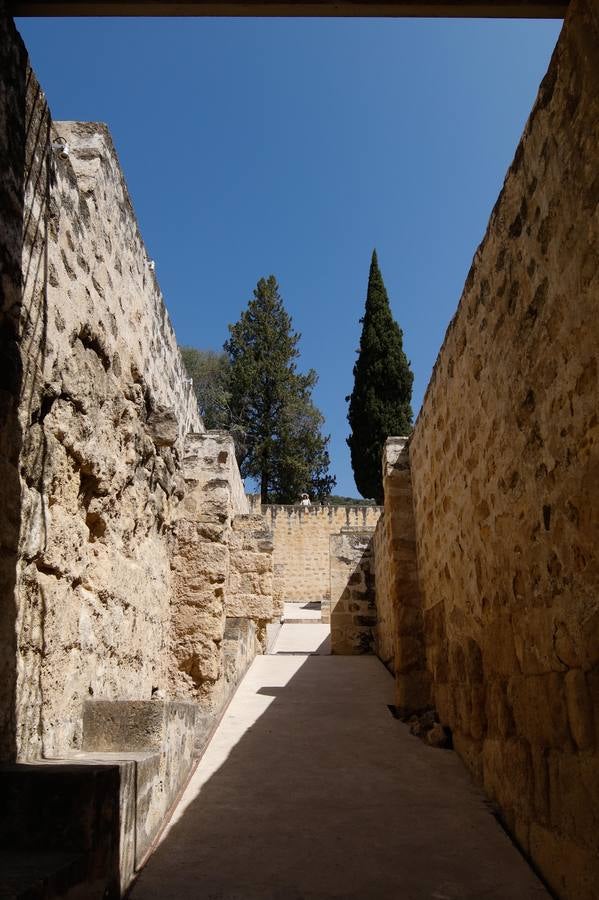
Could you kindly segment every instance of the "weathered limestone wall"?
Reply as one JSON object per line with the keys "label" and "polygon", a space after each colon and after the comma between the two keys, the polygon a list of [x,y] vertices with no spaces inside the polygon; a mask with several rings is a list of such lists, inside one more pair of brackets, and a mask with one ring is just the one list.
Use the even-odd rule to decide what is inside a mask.
{"label": "weathered limestone wall", "polygon": [[0,234],[0,760],[14,757],[16,750],[16,712],[17,648],[15,623],[16,619],[16,579],[20,528],[21,484],[19,464],[22,441],[22,428],[18,407],[23,379],[23,368],[18,345],[23,276],[21,270],[25,205],[25,158],[27,55],[21,42],[17,40],[12,21],[3,15],[0,5],[0,75],[8,87],[0,94],[0,202],[3,212]]}
{"label": "weathered limestone wall", "polygon": [[261,508],[269,526],[272,530],[274,542],[274,556],[275,593],[285,601],[328,601],[330,583],[329,536],[338,533],[344,528],[363,528],[375,526],[381,512],[381,507],[347,507],[314,505],[310,507],[269,505]]}
{"label": "weathered limestone wall", "polygon": [[396,705],[404,715],[425,709],[430,703],[430,676],[427,670],[423,630],[422,598],[419,586],[412,484],[406,437],[390,438],[386,441],[383,453],[384,512],[377,524],[373,541],[376,588],[376,602],[377,624],[375,632],[375,652],[396,677],[397,692]]}
{"label": "weathered limestone wall", "polygon": [[227,615],[233,617],[251,617],[256,623],[260,639],[263,643],[265,636],[264,631],[266,624],[282,614],[282,605],[274,593],[273,556],[273,537],[270,529],[262,515],[238,515],[233,521],[233,530],[230,542],[230,573],[226,604]]}
{"label": "weathered limestone wall", "polygon": [[599,874],[599,483],[597,351],[599,344],[599,6],[589,0],[573,0],[555,53],[469,275],[457,313],[448,330],[410,446],[418,553],[428,659],[435,704],[444,723],[452,727],[455,747],[498,806],[509,827],[561,899],[596,899]]}
{"label": "weathered limestone wall", "polygon": [[[54,123],[11,21],[0,19],[3,91],[0,95],[3,227],[0,231],[2,302],[1,462],[2,552],[2,676],[3,757],[57,756],[80,747],[82,703],[91,697],[144,699],[166,685],[166,649],[170,598],[169,523],[185,487],[180,476],[181,437],[189,430],[203,431],[156,279],[150,268],[110,136],[102,124]],[[63,159],[50,148],[59,135],[69,143],[70,155]]]}
{"label": "weathered limestone wall", "polygon": [[374,527],[366,528],[343,528],[339,534],[330,535],[330,599],[331,653],[342,655],[368,654],[373,652],[376,622],[375,579],[373,553],[373,541]]}
{"label": "weathered limestone wall", "polygon": [[209,432],[187,436],[183,466],[186,489],[184,498],[177,511],[174,531],[175,543],[172,560],[174,597],[171,612],[170,652],[170,694],[198,701],[206,713],[217,712],[228,697],[224,680],[225,656],[223,643],[228,617],[251,619],[254,623],[255,651],[260,647],[266,625],[274,616],[272,561],[272,536],[262,516],[249,514],[249,503],[241,490],[232,437],[224,432]]}

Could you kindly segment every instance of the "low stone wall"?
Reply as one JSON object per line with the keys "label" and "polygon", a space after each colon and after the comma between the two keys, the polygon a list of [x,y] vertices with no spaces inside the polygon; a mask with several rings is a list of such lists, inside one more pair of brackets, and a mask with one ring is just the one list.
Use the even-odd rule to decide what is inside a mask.
{"label": "low stone wall", "polygon": [[[371,528],[343,528],[339,534],[330,536],[330,598],[331,654],[352,655],[373,653],[374,631],[376,624],[375,581],[372,539],[375,530]],[[328,619],[327,611],[323,615],[324,620]]]}
{"label": "low stone wall", "polygon": [[[597,376],[599,260],[599,11],[595,2],[572,0],[559,42],[482,242],[476,254],[456,316],[449,327],[409,446],[427,668],[432,682],[432,698],[443,723],[451,727],[455,747],[496,806],[508,828],[561,900],[596,900],[599,875],[599,537]],[[393,638],[403,643],[397,608],[395,634],[378,638],[388,657]],[[390,497],[390,505],[400,514],[404,500]],[[383,620],[393,621],[385,601]]]}
{"label": "low stone wall", "polygon": [[153,699],[145,701],[89,701],[84,704],[83,717],[83,752],[71,757],[84,765],[103,761],[109,763],[120,759],[135,762],[134,785],[123,787],[131,793],[129,816],[121,809],[121,850],[128,847],[130,852],[120,862],[122,891],[126,889],[136,868],[140,865],[160,830],[165,816],[176,800],[196,760],[195,738],[198,710],[196,704]]}
{"label": "low stone wall", "polygon": [[275,592],[283,601],[291,602],[310,601],[328,601],[330,585],[329,539],[332,534],[337,534],[344,528],[367,528],[375,525],[381,513],[381,508],[372,506],[346,507],[327,505],[314,505],[310,507],[269,505],[262,508],[262,512],[273,534],[274,546],[273,560],[274,564]]}

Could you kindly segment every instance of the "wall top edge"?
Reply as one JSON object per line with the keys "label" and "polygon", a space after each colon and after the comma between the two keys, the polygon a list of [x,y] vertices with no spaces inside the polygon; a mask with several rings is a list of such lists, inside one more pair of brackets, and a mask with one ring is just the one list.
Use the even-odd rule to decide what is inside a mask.
{"label": "wall top edge", "polygon": [[350,17],[497,18],[564,18],[569,0],[389,0],[382,2],[367,0],[286,0],[245,0],[241,2],[233,0],[15,0],[6,4],[9,13],[15,16],[209,16],[241,17],[248,16]]}
{"label": "wall top edge", "polygon": [[357,505],[325,504],[327,503],[319,504],[315,503],[308,507],[303,506],[300,504],[262,504],[262,509],[266,510],[296,512],[307,514],[323,511],[332,511],[336,510],[347,511],[382,511],[384,507],[377,505]]}

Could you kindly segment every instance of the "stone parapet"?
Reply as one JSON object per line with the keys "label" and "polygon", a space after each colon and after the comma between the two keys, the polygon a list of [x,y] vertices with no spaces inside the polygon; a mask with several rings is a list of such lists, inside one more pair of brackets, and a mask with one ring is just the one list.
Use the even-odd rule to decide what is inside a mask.
{"label": "stone parapet", "polygon": [[366,528],[375,526],[382,510],[379,506],[357,506],[351,507],[313,504],[310,508],[297,505],[268,505],[261,508],[266,521],[272,531],[274,547],[273,555],[275,592],[280,599],[286,602],[317,601],[326,603],[329,597],[330,585],[329,541],[330,535],[338,533],[344,528]]}

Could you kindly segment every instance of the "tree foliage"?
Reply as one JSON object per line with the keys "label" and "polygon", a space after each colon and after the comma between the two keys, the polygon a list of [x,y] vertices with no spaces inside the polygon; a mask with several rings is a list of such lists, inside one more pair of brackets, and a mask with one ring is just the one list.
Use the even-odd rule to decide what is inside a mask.
{"label": "tree foliage", "polygon": [[413,377],[409,362],[404,352],[402,331],[393,318],[375,250],[372,255],[367,292],[358,357],[354,366],[354,387],[349,399],[348,419],[352,433],[347,440],[351,453],[351,460],[356,484],[362,496],[374,498],[381,504],[383,497],[381,454],[386,437],[410,434],[412,427],[411,401]]}
{"label": "tree foliage", "polygon": [[198,403],[199,412],[207,429],[230,429],[231,419],[229,404],[230,396],[230,364],[227,355],[223,352],[216,352],[212,350],[203,350],[190,347],[181,347],[181,354],[189,376],[193,379],[193,387]]}
{"label": "tree foliage", "polygon": [[284,307],[275,276],[259,280],[253,297],[237,323],[229,326],[230,337],[224,346],[230,362],[230,413],[242,424],[245,434],[245,445],[238,454],[242,474],[259,480],[262,502],[294,503],[304,490],[319,500],[327,496],[337,480],[327,472],[330,462],[327,446],[329,438],[322,435],[323,417],[313,404],[311,394],[318,377],[313,369],[303,375],[298,372],[295,361],[299,355],[297,347],[300,335],[292,330],[292,321]]}

